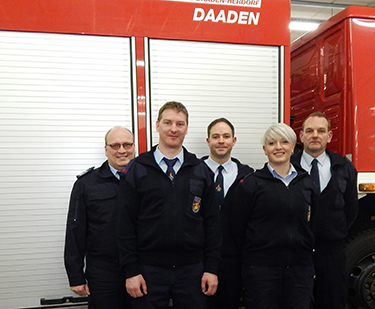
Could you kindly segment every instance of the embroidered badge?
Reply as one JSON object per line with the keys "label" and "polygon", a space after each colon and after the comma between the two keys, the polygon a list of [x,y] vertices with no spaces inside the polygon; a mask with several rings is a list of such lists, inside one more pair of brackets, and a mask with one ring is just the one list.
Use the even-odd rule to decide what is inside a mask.
{"label": "embroidered badge", "polygon": [[222,191],[222,187],[221,189],[220,184],[218,184],[216,188],[215,188],[217,192],[218,192]]}
{"label": "embroidered badge", "polygon": [[307,221],[309,222],[310,221],[311,213],[311,207],[312,206],[308,205],[308,210]]}
{"label": "embroidered badge", "polygon": [[201,198],[197,196],[195,196],[193,201],[192,210],[195,214],[196,213],[198,212],[200,208]]}

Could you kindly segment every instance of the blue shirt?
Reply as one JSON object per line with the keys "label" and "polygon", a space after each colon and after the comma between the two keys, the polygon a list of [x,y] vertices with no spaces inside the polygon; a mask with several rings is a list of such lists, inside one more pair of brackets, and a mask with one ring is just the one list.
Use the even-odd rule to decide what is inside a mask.
{"label": "blue shirt", "polygon": [[110,165],[108,161],[108,165],[110,169],[110,170],[114,176],[118,179],[120,179],[120,176],[117,172],[119,171],[117,170]]}
{"label": "blue shirt", "polygon": [[[159,150],[159,147],[157,147],[154,153],[154,157],[156,162],[163,171],[166,172],[168,167],[163,158],[166,157],[163,153]],[[176,174],[182,165],[184,161],[183,153],[183,149],[181,149],[180,153],[176,156],[173,158],[166,158],[171,159],[177,158],[178,159],[173,167],[174,170]]]}
{"label": "blue shirt", "polygon": [[284,177],[280,176],[272,166],[268,163],[267,162],[267,166],[273,177],[280,180],[287,186],[288,186],[293,179],[297,176],[297,173],[293,165],[291,164],[290,163],[290,168],[288,174]]}

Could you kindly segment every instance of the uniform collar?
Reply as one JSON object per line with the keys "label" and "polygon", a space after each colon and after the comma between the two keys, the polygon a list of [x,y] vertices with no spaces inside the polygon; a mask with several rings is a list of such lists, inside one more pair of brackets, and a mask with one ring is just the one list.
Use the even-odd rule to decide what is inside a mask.
{"label": "uniform collar", "polygon": [[315,158],[313,157],[309,154],[304,151],[302,152],[301,161],[304,161],[306,165],[311,166],[313,160],[316,158],[320,166],[323,166],[327,157],[327,153],[324,151],[322,154]]}
{"label": "uniform collar", "polygon": [[[156,147],[154,154],[155,160],[159,166],[164,157],[167,157],[160,151],[159,147]],[[177,158],[181,165],[183,164],[184,160],[184,152],[182,148],[181,151],[173,158]],[[170,159],[174,159],[172,158],[167,158]]]}
{"label": "uniform collar", "polygon": [[205,162],[213,172],[216,172],[217,168],[221,165],[223,166],[224,170],[225,171],[227,172],[232,168],[233,164],[237,164],[230,159],[224,163],[222,164],[220,164],[216,162],[209,156],[208,157],[205,161]]}

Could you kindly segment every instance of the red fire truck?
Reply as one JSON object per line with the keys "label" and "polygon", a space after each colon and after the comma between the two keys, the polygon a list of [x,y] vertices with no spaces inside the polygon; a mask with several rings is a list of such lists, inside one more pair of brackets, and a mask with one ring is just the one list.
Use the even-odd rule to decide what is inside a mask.
{"label": "red fire truck", "polygon": [[328,116],[332,124],[333,138],[327,148],[349,158],[358,170],[359,215],[351,231],[347,243],[347,267],[351,271],[348,301],[350,308],[372,309],[375,307],[375,146],[372,141],[375,137],[375,64],[374,60],[375,40],[375,9],[362,7],[349,7],[320,25],[318,29],[296,40],[291,46],[291,113],[296,116],[293,126],[298,133],[303,121],[308,114],[315,111],[322,111]]}
{"label": "red fire truck", "polygon": [[206,125],[215,118],[225,116],[234,123],[238,140],[233,155],[256,168],[260,168],[265,160],[260,141],[261,134],[271,123],[289,121],[290,34],[289,30],[290,0],[17,0],[2,0],[0,4],[0,167],[0,209],[0,308],[25,308],[76,304],[83,300],[73,296],[69,288],[63,265],[63,252],[66,216],[70,191],[76,175],[94,165],[99,166],[104,160],[104,133],[117,124],[133,129],[139,154],[158,142],[154,127],[158,109],[165,101],[176,100],[185,104],[190,112],[189,131],[184,145],[199,156],[207,155],[208,149],[205,140]]}

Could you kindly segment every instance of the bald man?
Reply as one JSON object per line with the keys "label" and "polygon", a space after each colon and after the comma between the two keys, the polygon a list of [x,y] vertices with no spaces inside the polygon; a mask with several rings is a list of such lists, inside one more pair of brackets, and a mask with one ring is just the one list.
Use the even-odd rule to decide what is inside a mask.
{"label": "bald man", "polygon": [[66,270],[71,290],[82,297],[88,295],[90,309],[127,309],[127,294],[125,290],[125,276],[120,268],[115,235],[115,212],[117,208],[116,199],[120,180],[118,171],[122,171],[129,162],[135,155],[134,138],[132,132],[122,127],[114,127],[108,131],[105,137],[105,153],[107,160],[97,169],[91,168],[78,175],[71,194],[66,230],[66,237],[64,257]]}

